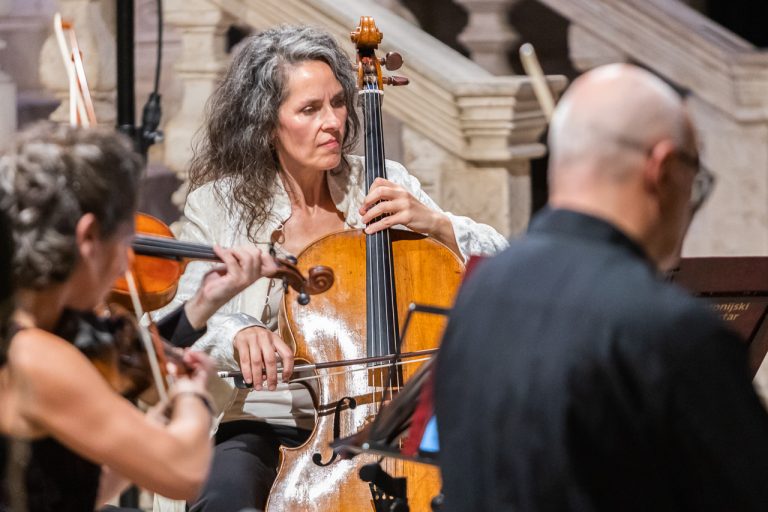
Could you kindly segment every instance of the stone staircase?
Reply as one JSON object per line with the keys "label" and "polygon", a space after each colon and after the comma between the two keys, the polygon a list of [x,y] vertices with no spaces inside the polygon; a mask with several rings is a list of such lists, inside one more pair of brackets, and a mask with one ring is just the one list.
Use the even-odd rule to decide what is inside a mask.
{"label": "stone staircase", "polygon": [[759,49],[715,23],[682,2],[666,0],[538,0],[569,20],[569,49],[572,62],[582,71],[607,62],[635,62],[652,70],[679,88],[688,91],[687,104],[699,130],[703,162],[717,174],[718,183],[712,198],[694,222],[684,252],[688,256],[723,255],[768,255],[768,52]]}
{"label": "stone staircase", "polygon": [[[388,90],[384,104],[388,134],[388,156],[401,160],[419,177],[436,200],[449,209],[489,222],[507,234],[519,233],[527,223],[530,209],[530,160],[546,152],[539,139],[545,123],[525,77],[495,76],[381,5],[381,0],[167,0],[163,86],[166,142],[152,151],[151,159],[157,166],[166,165],[183,183],[192,139],[201,123],[204,103],[228,62],[226,32],[233,24],[256,30],[278,23],[312,23],[328,28],[343,42],[362,14],[373,15],[385,35],[382,51],[399,50],[407,62],[401,73],[412,80],[407,88]],[[684,251],[688,255],[768,255],[768,55],[679,1],[667,0],[452,0],[469,11],[466,32],[472,32],[470,53],[507,52],[511,46],[483,28],[482,20],[508,34],[516,33],[508,23],[548,30],[543,22],[518,16],[530,5],[545,6],[567,21],[568,50],[571,63],[582,71],[603,63],[629,61],[652,69],[680,89],[689,91],[687,103],[701,133],[704,162],[717,173],[718,184],[712,198],[696,220]],[[103,122],[111,124],[114,62],[111,27],[114,21],[103,0],[57,0],[57,8],[76,21],[82,46],[90,57],[87,61],[89,81],[96,94]],[[150,20],[150,24],[137,22],[137,77],[154,65],[152,14],[155,1],[137,0],[137,20]],[[48,40],[40,53],[41,81],[50,95],[63,99],[67,90],[57,53]],[[147,87],[138,84],[137,105],[142,106]],[[560,77],[551,78],[553,89],[563,89],[565,81]],[[176,205],[183,203],[183,188],[175,196]],[[35,0],[44,5],[54,0]]]}
{"label": "stone staircase", "polygon": [[[527,225],[530,209],[529,159],[545,154],[545,147],[537,141],[546,125],[527,78],[517,76],[497,77],[377,3],[366,0],[170,0],[166,4],[166,19],[179,35],[182,52],[174,70],[182,83],[181,107],[166,125],[165,163],[182,174],[190,157],[190,141],[202,121],[203,105],[227,61],[222,42],[227,27],[236,21],[258,30],[281,23],[318,25],[327,29],[340,41],[345,42],[363,14],[373,16],[385,36],[381,52],[398,51],[404,56],[405,66],[396,73],[409,77],[411,84],[407,87],[387,90],[383,110],[389,117],[390,134],[398,138],[393,144],[406,166],[420,178],[431,195],[447,209],[491,224],[504,233],[519,233]],[[563,77],[552,77],[553,88],[560,90],[566,85]],[[351,57],[354,49],[352,43],[347,43]]]}

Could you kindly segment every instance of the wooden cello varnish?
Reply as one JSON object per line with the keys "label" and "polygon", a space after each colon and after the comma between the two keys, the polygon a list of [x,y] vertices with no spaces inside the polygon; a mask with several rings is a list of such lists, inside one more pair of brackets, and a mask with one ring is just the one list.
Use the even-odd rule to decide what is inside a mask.
{"label": "wooden cello varnish", "polygon": [[[399,343],[399,326],[409,304],[414,302],[450,308],[463,273],[462,260],[443,244],[430,238],[404,230],[388,230],[367,236],[362,230],[348,230],[326,236],[309,245],[298,257],[298,269],[306,269],[321,262],[335,270],[335,283],[328,291],[315,297],[309,306],[296,307],[292,291],[286,294],[281,310],[280,325],[282,338],[295,344],[297,363],[317,363],[392,354]],[[267,511],[366,511],[389,510],[383,500],[376,509],[371,488],[357,476],[361,466],[380,459],[370,455],[360,455],[350,460],[337,459],[328,445],[336,438],[352,435],[364,427],[377,413],[388,373],[388,366],[360,366],[319,370],[316,391],[312,390],[317,412],[315,429],[306,443],[296,449],[282,448],[281,465],[267,505]],[[365,120],[366,180],[369,186],[376,177],[386,177],[381,129],[381,66],[373,52],[382,37],[370,18],[363,18],[353,39],[358,45],[358,60]],[[411,512],[429,512],[430,502],[440,491],[440,477],[437,467],[385,458],[380,465],[391,477],[406,477],[408,502]],[[444,319],[422,315],[414,318],[400,351],[407,352],[436,348],[444,327]],[[408,364],[399,367],[396,385],[405,383],[420,365]]]}

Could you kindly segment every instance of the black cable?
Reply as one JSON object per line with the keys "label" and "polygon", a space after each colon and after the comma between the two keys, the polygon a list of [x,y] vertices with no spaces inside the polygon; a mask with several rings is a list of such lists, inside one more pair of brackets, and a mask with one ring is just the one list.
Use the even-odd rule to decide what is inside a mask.
{"label": "black cable", "polygon": [[157,47],[157,53],[154,86],[154,90],[151,92],[142,112],[142,123],[139,135],[141,153],[146,157],[149,146],[161,140],[163,134],[158,130],[162,114],[160,102],[161,98],[159,90],[162,62],[163,32],[163,15],[162,0],[156,0],[157,6],[157,32],[158,36]]}
{"label": "black cable", "polygon": [[155,94],[159,93],[159,85],[161,73],[163,38],[163,15],[162,0],[157,0],[157,21],[158,27],[157,32],[158,36],[156,65],[154,85],[154,92]]}

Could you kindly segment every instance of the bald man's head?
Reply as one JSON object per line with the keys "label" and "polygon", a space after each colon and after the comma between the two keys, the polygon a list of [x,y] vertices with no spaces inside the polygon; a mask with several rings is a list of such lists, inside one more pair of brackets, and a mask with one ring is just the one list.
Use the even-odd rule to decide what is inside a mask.
{"label": "bald man's head", "polygon": [[577,166],[588,167],[607,175],[620,176],[633,167],[654,144],[668,138],[681,148],[686,148],[693,144],[690,126],[680,96],[667,84],[651,73],[635,66],[623,64],[614,64],[600,67],[576,79],[558,105],[551,123],[549,135],[550,161],[550,174],[555,186],[559,170]]}
{"label": "bald man's head", "polygon": [[691,124],[681,98],[669,85],[647,71],[632,65],[618,64],[601,67],[585,74],[574,82],[557,107],[550,128],[550,205],[556,208],[567,208],[599,217],[612,223],[641,244],[651,257],[660,264],[673,258],[678,250],[691,219],[693,181],[699,170],[696,164],[698,154]]}

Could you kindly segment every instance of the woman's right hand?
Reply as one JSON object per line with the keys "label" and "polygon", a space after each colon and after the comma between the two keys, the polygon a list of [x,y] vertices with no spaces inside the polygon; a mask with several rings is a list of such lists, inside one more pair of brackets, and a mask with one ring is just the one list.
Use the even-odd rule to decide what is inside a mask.
{"label": "woman's right hand", "polygon": [[278,379],[278,362],[282,362],[282,381],[287,381],[292,373],[294,362],[294,354],[290,347],[276,334],[264,327],[254,326],[242,330],[235,335],[234,342],[235,356],[239,361],[243,379],[248,384],[253,384],[254,389],[261,390],[266,379],[266,387],[270,390],[275,390]]}
{"label": "woman's right hand", "polygon": [[187,373],[176,378],[172,392],[189,392],[208,393],[209,381],[215,377],[215,364],[212,358],[203,352],[186,349],[182,357],[186,367]]}
{"label": "woman's right hand", "polygon": [[185,350],[183,356],[183,360],[187,374],[177,377],[173,385],[169,390],[169,396],[170,400],[168,404],[164,404],[173,417],[180,398],[185,395],[189,396],[193,396],[202,401],[210,414],[214,416],[213,401],[208,391],[210,380],[214,378],[215,372],[215,368],[213,360],[206,354],[202,352],[190,350]]}

